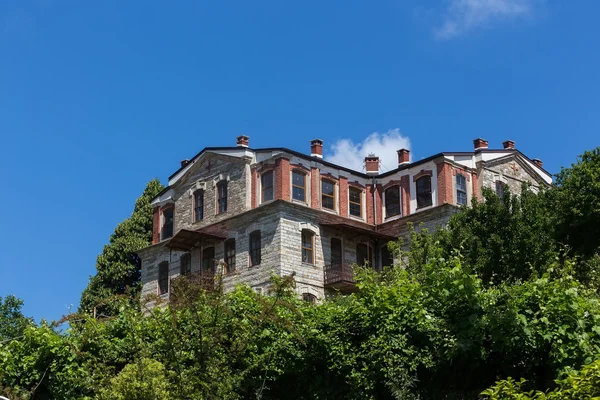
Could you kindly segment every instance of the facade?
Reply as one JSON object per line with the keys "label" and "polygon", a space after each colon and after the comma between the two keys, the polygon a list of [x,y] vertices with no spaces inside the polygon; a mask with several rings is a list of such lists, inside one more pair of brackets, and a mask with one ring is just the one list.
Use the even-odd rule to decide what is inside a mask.
{"label": "facade", "polygon": [[329,292],[354,290],[351,264],[366,264],[378,270],[393,263],[386,244],[408,233],[410,224],[434,229],[444,224],[460,207],[470,204],[472,198],[481,198],[481,187],[490,187],[501,196],[506,189],[519,194],[523,182],[530,183],[532,191],[552,183],[551,175],[544,170],[540,160],[528,158],[516,149],[512,141],[505,141],[501,150],[488,149],[488,141],[475,139],[473,151],[442,153],[411,163],[408,149],[398,149],[398,168],[380,174],[378,156],[365,157],[365,172],[359,172],[324,161],[322,157],[323,140],[312,140],[310,156],[283,148],[250,149],[248,136],[239,136],[235,147],[206,148],[190,160],[181,161],[181,167],[169,178],[168,187],[152,201],[154,212],[152,245],[138,252],[142,262],[142,296],[157,295],[168,299],[172,279],[182,274],[198,280],[209,289],[214,285],[215,274],[221,276],[224,290],[231,290],[237,283],[246,283],[260,293],[268,288],[271,274],[284,275],[294,274],[298,295],[309,301],[322,300]]}

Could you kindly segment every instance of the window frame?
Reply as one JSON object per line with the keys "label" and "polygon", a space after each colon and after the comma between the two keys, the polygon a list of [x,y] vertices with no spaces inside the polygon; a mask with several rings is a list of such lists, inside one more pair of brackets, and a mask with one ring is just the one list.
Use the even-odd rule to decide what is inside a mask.
{"label": "window frame", "polygon": [[302,293],[302,300],[308,302],[312,304],[316,304],[317,300],[317,298],[314,294],[306,292]]}
{"label": "window frame", "polygon": [[[386,214],[385,219],[390,218],[402,215],[402,209],[401,198],[400,185],[394,185],[384,190],[384,194],[385,200],[384,204],[385,206]],[[397,208],[397,212],[390,214],[391,207],[389,205],[390,197],[389,199],[388,192],[393,189],[396,189],[397,195],[397,204],[393,204],[394,208],[393,209]]]}
{"label": "window frame", "polygon": [[[274,175],[275,175],[273,170],[269,170],[262,173],[260,177],[261,191],[260,196],[261,194],[261,204],[270,201],[274,200],[275,193],[274,190]],[[272,189],[271,190],[271,198],[269,199],[265,199],[265,190],[268,188]],[[270,176],[270,186],[265,186],[264,178],[267,176]]]}
{"label": "window frame", "polygon": [[228,180],[220,180],[216,185],[216,198],[217,202],[216,213],[218,215],[227,212],[228,208]]}
{"label": "window frame", "polygon": [[495,183],[495,192],[498,197],[502,199],[504,198],[507,184],[500,180],[496,180]]}
{"label": "window frame", "polygon": [[[302,263],[306,264],[315,265],[315,233],[312,231],[304,228],[301,232],[301,251]],[[310,252],[310,261],[305,261],[305,252]],[[305,241],[305,235],[308,235],[309,242]],[[309,243],[310,247],[304,245]]]}
{"label": "window frame", "polygon": [[[336,186],[336,182],[330,179],[325,178],[321,180],[321,208],[332,211],[337,211],[337,199]],[[332,188],[332,194],[325,194],[324,188],[324,184],[330,184]],[[332,204],[331,208],[324,206],[324,202],[325,198],[331,199]]]}
{"label": "window frame", "polygon": [[159,296],[165,295],[169,293],[169,261],[164,261],[158,264],[157,291]]}
{"label": "window frame", "polygon": [[[359,266],[363,266],[366,264],[365,261],[368,262],[368,267],[370,268],[374,268],[373,261],[374,263],[373,252],[373,247],[368,243],[357,243],[355,248],[356,252],[356,262]],[[367,257],[361,262],[363,263],[359,262],[359,252],[358,250],[359,246],[365,246],[366,250],[366,253]]]}
{"label": "window frame", "polygon": [[[170,205],[161,209],[161,222],[160,237],[161,241],[164,240],[171,238],[174,234],[174,213],[175,209],[174,205]],[[171,221],[170,223],[171,227],[170,231],[170,235],[166,236],[164,232],[165,230],[165,226],[167,226],[167,219],[165,215],[165,212],[170,212],[171,214]]]}
{"label": "window frame", "polygon": [[[457,205],[464,205],[464,206],[468,205],[468,196],[467,183],[467,179],[465,175],[461,173],[457,173],[455,181],[456,189],[456,201]],[[460,201],[462,196],[464,196],[464,202]],[[458,181],[462,179],[462,184]]]}
{"label": "window frame", "polygon": [[[191,274],[192,270],[191,258],[191,254],[188,252],[181,255],[180,260],[180,275],[183,275],[182,276]],[[187,266],[184,271],[184,260],[187,265]]]}
{"label": "window frame", "polygon": [[[307,173],[303,171],[296,169],[295,169],[291,171],[292,177],[291,181],[292,187],[291,196],[293,201],[298,201],[302,202],[307,203],[306,189]],[[303,186],[299,186],[294,183],[294,174],[303,176]],[[303,198],[298,200],[295,196],[294,189],[296,188],[301,189],[303,194]]]}
{"label": "window frame", "polygon": [[261,252],[262,248],[262,236],[260,230],[255,230],[249,234],[248,244],[249,266],[251,267],[255,267],[260,265],[262,260],[261,261],[262,256]]}
{"label": "window frame", "polygon": [[[350,216],[363,219],[363,209],[362,205],[363,195],[363,190],[358,188],[352,187],[350,187],[348,191],[348,199],[349,203],[348,212]],[[360,212],[360,215],[358,215],[352,214],[352,205],[358,205],[358,208]],[[352,197],[351,195],[353,191],[358,193],[359,203],[352,201]]]}
{"label": "window frame", "polygon": [[[194,210],[194,222],[201,222],[204,218],[204,189],[199,189],[195,191],[194,191],[193,195],[194,207],[193,212]],[[201,203],[199,207],[198,202],[199,198],[201,201],[200,200]],[[200,218],[198,212],[200,209]]]}
{"label": "window frame", "polygon": [[[213,246],[202,247],[201,271],[201,274],[210,273],[214,273],[215,267],[215,256],[216,254],[215,247]],[[209,255],[212,251],[212,257],[207,257],[207,252]],[[210,265],[205,265],[205,261],[206,262]]]}
{"label": "window frame", "polygon": [[[343,242],[341,238],[333,237],[330,240],[330,261],[331,265],[342,265],[344,261],[344,253]],[[334,254],[333,249],[334,247],[333,243],[334,241],[339,242],[339,249],[340,253],[339,255],[339,259],[334,259]]]}
{"label": "window frame", "polygon": [[226,273],[231,273],[235,272],[236,268],[236,242],[235,238],[229,238],[224,243],[224,260],[226,268]]}
{"label": "window frame", "polygon": [[[415,180],[415,189],[417,204],[417,209],[427,208],[433,205],[432,175],[424,175]],[[429,183],[424,194],[419,192],[420,187],[419,182],[427,182]],[[420,201],[425,198],[424,195],[428,195],[427,200],[423,205]]]}

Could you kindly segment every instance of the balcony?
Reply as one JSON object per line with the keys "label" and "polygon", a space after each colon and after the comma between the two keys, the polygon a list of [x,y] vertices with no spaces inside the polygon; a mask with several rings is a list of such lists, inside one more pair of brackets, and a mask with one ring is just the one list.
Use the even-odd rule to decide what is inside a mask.
{"label": "balcony", "polygon": [[324,287],[330,289],[336,289],[342,292],[350,292],[355,291],[355,281],[352,267],[353,263],[345,262],[336,262],[325,266],[324,273]]}
{"label": "balcony", "polygon": [[177,281],[176,285],[181,287],[179,281],[184,281],[183,285],[191,287],[195,287],[203,289],[203,290],[212,291],[215,289],[215,273],[211,271],[203,271],[197,272],[189,273],[185,275],[181,275],[177,277],[172,279],[171,283],[173,286],[173,281]]}

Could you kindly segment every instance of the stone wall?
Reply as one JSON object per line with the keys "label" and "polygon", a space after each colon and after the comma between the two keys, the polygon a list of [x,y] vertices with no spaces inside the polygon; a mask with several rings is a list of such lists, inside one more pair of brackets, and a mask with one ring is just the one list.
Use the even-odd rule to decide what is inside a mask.
{"label": "stone wall", "polygon": [[517,161],[513,156],[509,158],[488,163],[481,165],[481,171],[479,179],[482,185],[495,191],[496,185],[496,181],[500,181],[507,185],[512,194],[521,194],[522,183],[529,183],[535,191],[539,188],[539,183],[533,172],[524,164]]}

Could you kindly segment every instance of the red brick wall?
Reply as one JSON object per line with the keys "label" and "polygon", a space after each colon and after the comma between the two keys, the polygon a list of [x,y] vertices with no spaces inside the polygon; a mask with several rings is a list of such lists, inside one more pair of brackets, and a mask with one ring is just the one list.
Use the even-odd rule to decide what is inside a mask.
{"label": "red brick wall", "polygon": [[258,205],[257,196],[258,180],[258,176],[256,168],[252,168],[251,171],[251,208],[256,208]]}
{"label": "red brick wall", "polygon": [[381,224],[383,221],[382,204],[384,203],[382,202],[383,196],[383,188],[381,184],[377,184],[376,188],[375,197],[375,206],[376,220],[376,224]]}
{"label": "red brick wall", "polygon": [[311,170],[311,207],[316,209],[320,209],[321,207],[319,193],[320,195],[319,180],[320,182],[319,175],[319,170],[313,167]]}
{"label": "red brick wall", "polygon": [[152,244],[158,243],[160,240],[160,207],[155,207],[153,211],[153,225],[152,240]]}
{"label": "red brick wall", "polygon": [[478,182],[478,177],[476,172],[475,172],[471,174],[472,178],[472,194],[477,200],[481,200],[481,193],[480,188]]}
{"label": "red brick wall", "polygon": [[366,202],[366,222],[370,224],[374,224],[373,211],[374,204],[373,201],[373,185],[371,184],[367,184],[366,187],[365,193],[366,199],[365,204]]}
{"label": "red brick wall", "polygon": [[348,180],[346,177],[340,176],[339,181],[339,215],[343,217],[348,217],[348,189]]}
{"label": "red brick wall", "polygon": [[290,200],[290,164],[289,159],[281,158],[277,160],[275,171],[275,199],[279,199]]}
{"label": "red brick wall", "polygon": [[452,169],[451,165],[445,163],[437,164],[437,179],[438,201],[438,205],[441,205],[445,203],[453,203],[453,196],[452,173]]}
{"label": "red brick wall", "polygon": [[402,216],[408,216],[410,213],[410,182],[409,175],[403,175],[400,180],[401,193],[402,209]]}

